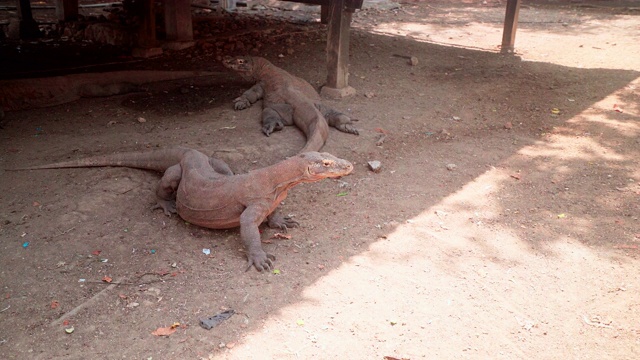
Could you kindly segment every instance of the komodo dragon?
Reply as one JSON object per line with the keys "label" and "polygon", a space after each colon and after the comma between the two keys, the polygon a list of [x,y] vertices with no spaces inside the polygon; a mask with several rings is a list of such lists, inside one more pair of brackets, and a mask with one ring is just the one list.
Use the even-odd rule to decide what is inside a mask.
{"label": "komodo dragon", "polygon": [[139,90],[140,85],[155,82],[216,75],[211,72],[177,71],[139,71],[120,71],[101,73],[84,73],[33,79],[22,79],[0,80],[0,110],[7,111],[12,111],[45,107],[63,104],[87,97],[102,97],[123,94]]}
{"label": "komodo dragon", "polygon": [[296,221],[275,212],[276,207],[286,198],[288,190],[297,184],[320,181],[325,178],[333,178],[348,175],[353,169],[353,164],[328,153],[309,152],[297,155],[270,166],[252,171],[245,174],[235,175],[224,161],[212,158],[196,150],[181,147],[144,152],[135,152],[101,156],[19,169],[26,170],[63,168],[112,166],[137,168],[165,172],[156,189],[157,205],[153,208],[162,208],[167,216],[177,212],[181,218],[190,223],[211,229],[224,229],[240,226],[240,234],[248,253],[247,271],[252,265],[259,271],[271,269],[275,257],[262,249],[258,226],[267,220],[269,227],[285,229],[299,225]]}
{"label": "komodo dragon", "polygon": [[234,109],[239,110],[246,109],[259,100],[263,98],[262,125],[262,131],[268,137],[272,132],[282,130],[285,125],[295,125],[302,130],[308,140],[300,153],[311,151],[319,151],[324,145],[327,139],[329,125],[343,132],[359,135],[348,116],[322,104],[320,95],[308,82],[277,67],[264,58],[244,56],[246,57],[226,57],[223,61],[224,66],[237,72],[246,79],[257,83],[234,100]]}

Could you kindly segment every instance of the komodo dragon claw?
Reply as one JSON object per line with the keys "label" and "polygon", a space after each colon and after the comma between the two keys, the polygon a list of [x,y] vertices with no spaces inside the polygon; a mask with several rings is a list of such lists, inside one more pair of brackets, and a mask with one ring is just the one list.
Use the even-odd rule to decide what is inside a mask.
{"label": "komodo dragon claw", "polygon": [[177,213],[175,200],[169,200],[157,199],[157,204],[155,204],[152,208],[152,210],[161,209],[163,210],[164,214],[171,218],[171,214],[173,214]]}
{"label": "komodo dragon claw", "polygon": [[258,252],[260,253],[250,253],[249,258],[245,272],[254,267],[260,272],[269,270],[273,267],[273,263],[276,259],[274,255],[267,253],[263,251]]}
{"label": "komodo dragon claw", "polygon": [[273,213],[268,219],[268,226],[271,228],[276,228],[281,230],[287,232],[289,227],[298,227],[299,223],[288,216],[284,216]]}

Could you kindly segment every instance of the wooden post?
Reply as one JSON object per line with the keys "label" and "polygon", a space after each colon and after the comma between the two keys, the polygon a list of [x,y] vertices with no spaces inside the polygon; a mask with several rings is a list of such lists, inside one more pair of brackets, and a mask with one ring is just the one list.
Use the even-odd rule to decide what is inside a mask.
{"label": "wooden post", "polygon": [[76,20],[78,17],[78,8],[79,0],[55,0],[56,8],[56,16],[59,21],[67,21]]}
{"label": "wooden post", "polygon": [[146,58],[162,54],[162,49],[157,46],[156,31],[155,27],[156,23],[155,10],[155,0],[141,0],[139,6],[140,6],[137,10],[142,19],[138,33],[137,47],[133,49],[132,54],[135,57]]}
{"label": "wooden post", "polygon": [[506,13],[505,15],[504,28],[501,49],[501,53],[513,53],[514,51],[515,38],[517,27],[520,6],[521,0],[507,0]]}
{"label": "wooden post", "polygon": [[167,40],[174,41],[189,41],[193,40],[193,30],[191,10],[191,0],[165,0],[165,10],[164,14],[165,18],[165,25]]}
{"label": "wooden post", "polygon": [[325,86],[322,90],[322,94],[334,98],[340,98],[355,94],[355,89],[348,86],[349,37],[350,26],[352,13],[345,10],[345,0],[335,0],[331,2],[329,14],[330,18],[329,20],[327,44],[327,63],[328,71],[327,82]]}
{"label": "wooden post", "polygon": [[30,0],[17,0],[17,10],[20,22],[20,38],[36,38],[41,35],[38,26],[33,17]]}
{"label": "wooden post", "polygon": [[324,24],[328,24],[329,20],[330,6],[325,4],[321,5],[321,23]]}

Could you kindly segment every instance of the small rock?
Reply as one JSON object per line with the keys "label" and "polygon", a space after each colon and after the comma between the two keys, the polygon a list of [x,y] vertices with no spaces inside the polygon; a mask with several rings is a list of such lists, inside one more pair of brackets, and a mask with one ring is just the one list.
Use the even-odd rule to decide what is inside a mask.
{"label": "small rock", "polygon": [[140,304],[137,302],[133,302],[128,304],[125,306],[128,308],[134,308],[139,306]]}
{"label": "small rock", "polygon": [[418,65],[419,61],[417,57],[413,56],[411,56],[410,61],[409,60],[410,65],[414,66]]}
{"label": "small rock", "polygon": [[373,98],[375,95],[375,93],[370,91],[369,92],[365,92],[364,96],[367,98]]}
{"label": "small rock", "polygon": [[368,164],[369,169],[374,172],[377,173],[381,171],[381,168],[382,166],[380,161],[369,161]]}
{"label": "small rock", "polygon": [[456,169],[457,167],[457,165],[452,163],[446,165],[447,170],[452,171]]}
{"label": "small rock", "polygon": [[145,123],[147,120],[145,118],[141,117],[140,117],[136,120],[140,123]]}
{"label": "small rock", "polygon": [[508,122],[504,124],[504,128],[508,130],[512,129],[513,126],[511,122]]}

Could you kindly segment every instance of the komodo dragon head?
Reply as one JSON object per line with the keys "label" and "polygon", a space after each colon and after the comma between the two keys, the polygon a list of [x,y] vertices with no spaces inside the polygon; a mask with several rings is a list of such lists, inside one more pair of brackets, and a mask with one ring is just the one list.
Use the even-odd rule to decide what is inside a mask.
{"label": "komodo dragon head", "polygon": [[223,65],[228,68],[235,71],[245,79],[251,81],[255,81],[257,80],[255,71],[260,67],[268,63],[266,59],[261,58],[257,58],[249,56],[244,56],[232,57],[228,56],[223,59]]}
{"label": "komodo dragon head", "polygon": [[327,178],[332,178],[345,176],[352,172],[353,166],[348,160],[340,159],[328,153],[310,152],[306,152],[296,156],[306,161],[306,166],[304,182],[312,182]]}

